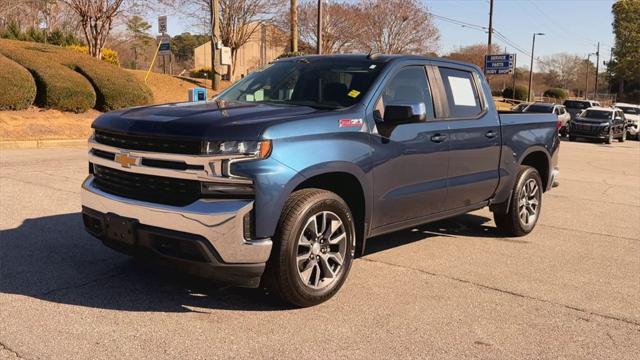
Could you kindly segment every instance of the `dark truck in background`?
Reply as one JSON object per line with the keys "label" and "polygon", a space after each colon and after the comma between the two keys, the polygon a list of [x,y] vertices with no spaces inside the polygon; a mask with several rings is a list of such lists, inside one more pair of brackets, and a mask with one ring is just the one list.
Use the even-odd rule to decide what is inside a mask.
{"label": "dark truck in background", "polygon": [[489,205],[499,229],[507,236],[522,236],[532,231],[540,215],[543,192],[552,188],[558,173],[559,138],[555,114],[497,113],[488,85],[478,67],[464,63],[416,56],[342,55],[299,57],[279,60],[244,78],[211,101],[141,107],[103,114],[93,122],[94,134],[89,141],[89,175],[82,187],[83,220],[87,231],[114,249],[168,263],[194,274],[239,286],[264,287],[288,302],[302,307],[317,304],[332,297],[345,281],[354,257],[365,252],[367,238],[466,213]]}

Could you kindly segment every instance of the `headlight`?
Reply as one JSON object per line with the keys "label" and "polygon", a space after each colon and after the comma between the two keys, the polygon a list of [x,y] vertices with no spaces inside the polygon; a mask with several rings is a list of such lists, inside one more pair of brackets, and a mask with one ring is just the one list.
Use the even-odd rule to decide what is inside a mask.
{"label": "headlight", "polygon": [[218,155],[222,156],[226,155],[231,156],[245,156],[251,158],[257,158],[261,159],[269,156],[271,151],[271,140],[264,140],[260,141],[205,141],[203,144],[203,154],[210,155]]}

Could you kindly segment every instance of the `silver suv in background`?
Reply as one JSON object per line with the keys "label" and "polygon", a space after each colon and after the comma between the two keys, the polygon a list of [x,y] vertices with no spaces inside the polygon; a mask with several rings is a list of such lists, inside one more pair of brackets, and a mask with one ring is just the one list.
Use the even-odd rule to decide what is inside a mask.
{"label": "silver suv in background", "polygon": [[591,100],[565,100],[563,104],[565,106],[571,117],[571,120],[575,119],[576,115],[581,113],[585,110],[592,107],[596,107],[601,106],[599,102]]}
{"label": "silver suv in background", "polygon": [[552,103],[535,102],[529,105],[525,108],[523,112],[534,113],[550,113],[556,115],[558,122],[558,127],[560,135],[564,137],[567,136],[568,130],[568,124],[571,119],[571,116],[565,107],[565,106]]}
{"label": "silver suv in background", "polygon": [[613,106],[623,111],[625,117],[627,121],[627,137],[632,139],[640,140],[640,105],[629,104],[625,103],[617,103]]}

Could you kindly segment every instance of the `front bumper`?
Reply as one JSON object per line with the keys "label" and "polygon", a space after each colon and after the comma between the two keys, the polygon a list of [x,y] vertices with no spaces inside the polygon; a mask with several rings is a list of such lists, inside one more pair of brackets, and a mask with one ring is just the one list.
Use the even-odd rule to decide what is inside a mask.
{"label": "front bumper", "polygon": [[[188,272],[237,285],[254,287],[258,285],[271,251],[272,239],[246,240],[244,234],[244,223],[253,208],[253,200],[220,200],[202,199],[183,207],[164,205],[129,199],[106,193],[93,186],[93,176],[89,176],[82,185],[81,195],[85,225],[88,232],[102,240],[107,245],[125,253],[143,253],[150,254],[161,262],[171,264]],[[129,242],[115,240],[106,235],[104,220],[107,214],[114,214],[120,217],[136,221],[134,240]]]}
{"label": "front bumper", "polygon": [[633,136],[637,136],[640,132],[640,125],[638,122],[627,127],[627,132],[628,130],[629,135]]}
{"label": "front bumper", "polygon": [[569,127],[569,134],[576,137],[590,138],[599,139],[606,139],[609,135],[609,126],[604,126],[587,124],[579,123],[581,124],[572,123]]}

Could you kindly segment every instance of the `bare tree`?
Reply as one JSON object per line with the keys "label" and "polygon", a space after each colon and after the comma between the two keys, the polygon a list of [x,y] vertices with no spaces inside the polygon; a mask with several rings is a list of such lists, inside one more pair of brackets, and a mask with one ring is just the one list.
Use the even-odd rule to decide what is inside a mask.
{"label": "bare tree", "polygon": [[[332,2],[324,5],[323,10],[323,22],[322,53],[325,54],[346,52],[354,49],[354,39],[358,38],[360,27],[358,23],[360,8],[355,4],[343,2]],[[299,31],[301,40],[310,46],[317,43],[317,30],[318,26],[317,17],[317,1],[312,0],[308,0],[301,3],[298,10],[299,18]]]}
{"label": "bare tree", "polygon": [[[487,44],[476,44],[467,46],[460,47],[449,54],[445,57],[454,60],[456,60],[474,64],[480,67],[484,67],[484,59],[487,52]],[[492,44],[491,54],[497,54],[502,52],[499,46],[495,44]]]}
{"label": "bare tree", "polygon": [[270,20],[270,16],[278,11],[284,3],[282,1],[264,0],[220,0],[221,22],[221,41],[231,49],[232,63],[232,67],[230,73],[231,76],[235,75],[235,68],[238,49],[247,43],[258,31],[262,31],[262,27]]}
{"label": "bare tree", "polygon": [[426,7],[416,0],[364,0],[359,4],[360,10],[358,16],[363,21],[359,28],[363,30],[358,34],[356,42],[361,49],[377,52],[395,54],[405,53],[418,54],[432,53],[436,50],[439,39],[439,33]]}
{"label": "bare tree", "polygon": [[545,57],[539,61],[540,68],[546,75],[547,82],[552,86],[559,87],[566,89],[569,87],[571,82],[575,81],[581,66],[583,63],[583,59],[575,55],[566,53],[560,53]]}
{"label": "bare tree", "polygon": [[77,14],[80,19],[80,23],[86,40],[90,55],[100,59],[102,49],[113,26],[113,21],[122,11],[122,7],[124,0],[63,0]]}

